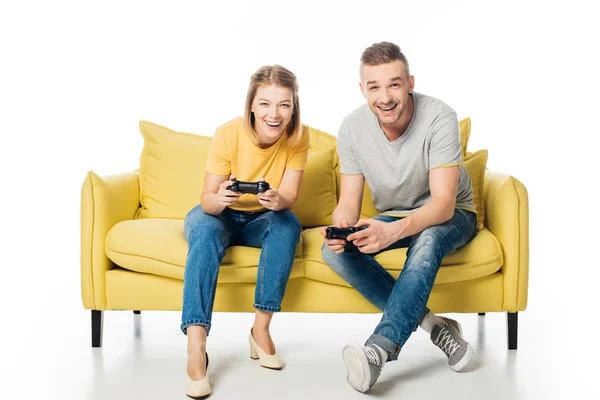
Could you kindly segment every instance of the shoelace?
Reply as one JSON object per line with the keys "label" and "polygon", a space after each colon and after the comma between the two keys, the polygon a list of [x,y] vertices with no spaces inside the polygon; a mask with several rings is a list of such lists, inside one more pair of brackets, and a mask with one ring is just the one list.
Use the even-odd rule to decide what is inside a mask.
{"label": "shoelace", "polygon": [[380,355],[377,350],[374,349],[368,346],[365,347],[365,352],[367,356],[368,360],[369,363],[376,366],[381,367],[381,364]]}
{"label": "shoelace", "polygon": [[452,336],[451,332],[445,327],[443,327],[440,332],[436,341],[438,346],[450,357],[457,351],[460,345]]}

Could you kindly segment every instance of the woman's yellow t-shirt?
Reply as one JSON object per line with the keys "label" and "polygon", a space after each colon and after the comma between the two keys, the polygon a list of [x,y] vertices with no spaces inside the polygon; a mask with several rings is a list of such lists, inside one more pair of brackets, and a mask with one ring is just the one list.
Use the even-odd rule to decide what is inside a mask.
{"label": "woman's yellow t-shirt", "polygon": [[[286,168],[297,170],[304,170],[307,162],[310,135],[307,126],[303,125],[300,137],[294,136],[290,138],[284,133],[276,143],[266,149],[262,149],[256,146],[244,126],[242,118],[237,118],[223,125],[216,130],[211,146],[205,170],[216,175],[228,175],[232,174],[240,181],[256,182],[260,178],[264,178],[273,188],[279,188]],[[258,211],[265,208],[258,202],[256,195],[250,194],[243,194],[231,208],[236,210],[251,211]]]}

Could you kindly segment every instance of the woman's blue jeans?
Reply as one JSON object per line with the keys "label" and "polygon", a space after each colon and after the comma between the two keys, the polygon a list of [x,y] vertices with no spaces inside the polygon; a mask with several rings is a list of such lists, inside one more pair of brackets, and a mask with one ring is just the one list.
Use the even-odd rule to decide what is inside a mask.
{"label": "woman's blue jeans", "polygon": [[[421,317],[427,312],[426,305],[443,258],[469,242],[476,235],[476,213],[456,208],[454,216],[443,224],[430,227],[413,236],[402,239],[374,254],[363,254],[351,243],[347,244],[343,253],[335,254],[324,244],[322,250],[323,259],[330,267],[363,295],[368,300],[383,312],[382,318],[367,343],[376,344],[388,352],[391,360],[395,360],[400,350],[411,334],[416,328]],[[408,247],[407,258],[399,278],[395,280],[373,257],[381,252],[402,247]],[[387,223],[396,221],[400,218],[384,215],[379,215],[373,218]]]}
{"label": "woman's blue jeans", "polygon": [[185,334],[188,326],[203,325],[209,333],[220,264],[225,254],[226,247],[233,245],[241,245],[258,248],[262,248],[259,261],[254,302],[253,306],[257,309],[269,312],[277,312],[281,310],[280,306],[292,267],[302,228],[296,216],[290,211],[274,211],[252,212],[238,211],[227,208],[218,216],[206,215],[199,204],[187,214],[184,223],[184,235],[189,245],[184,277],[182,318],[181,329]]}

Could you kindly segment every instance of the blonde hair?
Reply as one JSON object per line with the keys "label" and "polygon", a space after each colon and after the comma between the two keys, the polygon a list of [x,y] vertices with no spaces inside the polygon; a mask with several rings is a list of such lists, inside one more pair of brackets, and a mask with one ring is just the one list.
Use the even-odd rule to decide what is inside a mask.
{"label": "blonde hair", "polygon": [[244,116],[244,125],[248,132],[256,139],[258,138],[257,132],[254,128],[255,117],[251,111],[252,107],[252,103],[256,95],[258,88],[264,85],[269,85],[274,84],[291,90],[293,99],[293,112],[290,123],[285,129],[284,133],[291,137],[297,134],[299,139],[302,132],[300,113],[297,78],[293,73],[284,67],[279,65],[274,65],[270,66],[264,66],[260,68],[252,75],[247,95]]}

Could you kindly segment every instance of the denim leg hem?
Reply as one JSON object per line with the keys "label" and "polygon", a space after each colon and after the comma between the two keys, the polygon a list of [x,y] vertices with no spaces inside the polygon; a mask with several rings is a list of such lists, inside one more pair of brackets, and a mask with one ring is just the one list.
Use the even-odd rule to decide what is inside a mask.
{"label": "denim leg hem", "polygon": [[256,304],[253,304],[253,307],[259,310],[267,312],[279,312],[281,311],[281,307],[265,306],[258,304],[254,303]]}
{"label": "denim leg hem", "polygon": [[365,343],[365,345],[374,344],[380,347],[386,351],[389,355],[386,361],[390,361],[397,360],[400,350],[400,346],[398,345],[390,339],[384,336],[377,334],[372,334],[369,338]]}
{"label": "denim leg hem", "polygon": [[207,337],[210,331],[211,325],[210,321],[197,319],[191,319],[193,320],[186,321],[181,324],[180,328],[183,333],[187,335],[187,327],[196,325],[203,326],[206,328],[207,333]]}

